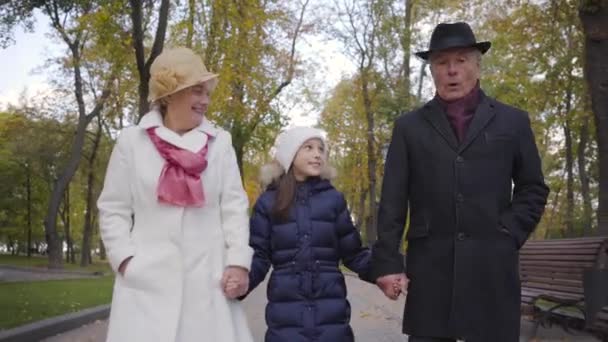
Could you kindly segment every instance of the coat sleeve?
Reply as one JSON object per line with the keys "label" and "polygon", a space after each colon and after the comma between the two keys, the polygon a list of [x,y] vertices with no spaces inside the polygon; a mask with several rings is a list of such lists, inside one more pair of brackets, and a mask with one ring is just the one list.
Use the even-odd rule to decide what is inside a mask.
{"label": "coat sleeve", "polygon": [[549,188],[545,184],[541,166],[541,162],[528,115],[522,112],[522,116],[518,137],[518,150],[513,165],[513,180],[514,186],[512,199],[510,208],[501,214],[500,224],[507,229],[516,240],[518,247],[522,246],[533,231],[540,220],[546,203],[549,192]]}
{"label": "coat sleeve", "polygon": [[387,154],[378,213],[377,232],[377,240],[372,251],[372,280],[385,275],[403,273],[404,269],[403,259],[399,251],[405,226],[408,209],[408,186],[409,178],[408,153],[404,131],[401,127],[403,121],[398,119],[395,124]]}
{"label": "coat sleeve", "polygon": [[226,132],[222,132],[228,136],[224,146],[222,165],[222,185],[220,197],[220,202],[221,222],[226,248],[226,266],[239,266],[250,270],[253,251],[249,246],[249,239],[248,200],[247,195],[242,185],[242,181],[230,135]]}
{"label": "coat sleeve", "polygon": [[249,273],[249,289],[247,294],[254,290],[264,279],[271,265],[271,223],[270,218],[267,212],[263,207],[259,200],[258,201],[253,208],[253,212],[250,221],[250,245],[254,251],[253,259],[250,272]]}
{"label": "coat sleeve", "polygon": [[121,133],[112,151],[106,173],[103,188],[97,202],[99,212],[100,228],[101,236],[105,246],[110,264],[113,270],[117,272],[120,265],[127,257],[136,255],[136,248],[130,236],[130,231],[133,224],[133,201],[132,194],[130,190],[131,176],[129,161],[131,160],[129,150],[128,129],[124,129]]}
{"label": "coat sleeve", "polygon": [[340,194],[340,204],[339,212],[336,223],[339,247],[339,252],[341,260],[347,268],[357,273],[360,279],[368,282],[372,282],[370,271],[371,253],[369,249],[362,246],[361,238],[359,233],[353,223],[345,199]]}

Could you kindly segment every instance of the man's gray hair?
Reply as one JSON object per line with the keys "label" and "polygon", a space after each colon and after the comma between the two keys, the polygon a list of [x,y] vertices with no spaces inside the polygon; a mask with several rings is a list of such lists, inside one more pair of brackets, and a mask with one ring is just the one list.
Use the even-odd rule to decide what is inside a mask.
{"label": "man's gray hair", "polygon": [[476,58],[478,63],[481,64],[482,57],[482,53],[479,49],[475,49],[472,53],[474,54]]}

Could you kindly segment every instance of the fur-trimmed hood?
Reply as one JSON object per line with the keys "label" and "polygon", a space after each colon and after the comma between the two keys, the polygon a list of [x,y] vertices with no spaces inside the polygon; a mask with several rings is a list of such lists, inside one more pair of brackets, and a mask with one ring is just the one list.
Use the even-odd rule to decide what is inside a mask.
{"label": "fur-trimmed hood", "polygon": [[[278,161],[274,160],[269,163],[264,165],[260,169],[260,173],[259,178],[263,188],[265,189],[271,184],[278,179],[285,173],[283,168]],[[326,162],[325,163],[320,176],[323,179],[332,180],[336,178],[337,172],[335,168]]]}

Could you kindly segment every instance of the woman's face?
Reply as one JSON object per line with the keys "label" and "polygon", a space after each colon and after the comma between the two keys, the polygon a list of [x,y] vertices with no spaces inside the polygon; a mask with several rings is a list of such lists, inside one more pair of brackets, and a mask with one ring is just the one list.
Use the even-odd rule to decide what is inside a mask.
{"label": "woman's face", "polygon": [[172,121],[179,123],[180,129],[189,130],[201,124],[204,116],[208,108],[210,101],[209,91],[206,83],[202,83],[194,86],[183,89],[167,97],[167,115],[171,116]]}

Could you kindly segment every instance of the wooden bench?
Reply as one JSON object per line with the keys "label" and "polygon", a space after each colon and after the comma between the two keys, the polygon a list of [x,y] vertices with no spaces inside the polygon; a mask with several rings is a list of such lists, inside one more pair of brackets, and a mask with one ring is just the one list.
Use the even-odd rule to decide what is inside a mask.
{"label": "wooden bench", "polygon": [[520,273],[522,289],[522,313],[533,316],[538,326],[558,322],[567,330],[571,327],[582,330],[588,328],[600,335],[608,334],[608,306],[603,308],[594,318],[590,318],[593,322],[588,321],[585,308],[584,277],[585,270],[595,268],[604,269],[608,268],[608,237],[587,237],[583,238],[544,240],[529,240],[520,251]]}

